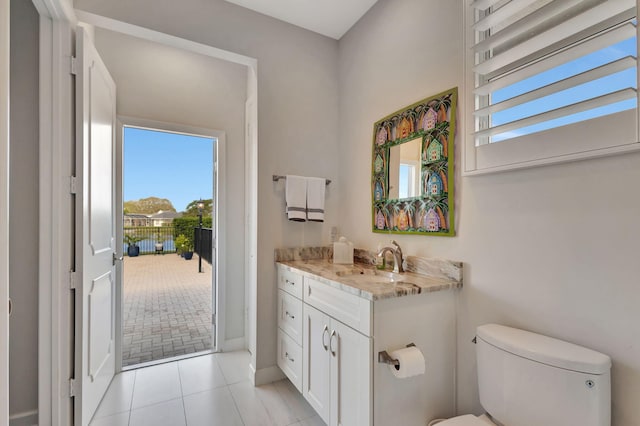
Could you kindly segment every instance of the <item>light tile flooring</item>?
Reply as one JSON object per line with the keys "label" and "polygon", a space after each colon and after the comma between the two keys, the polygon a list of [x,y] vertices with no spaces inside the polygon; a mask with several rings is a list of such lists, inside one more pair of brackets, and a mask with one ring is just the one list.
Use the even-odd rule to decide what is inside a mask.
{"label": "light tile flooring", "polygon": [[245,351],[206,355],[169,363],[124,372],[116,376],[96,412],[90,426],[244,426],[324,426],[324,423],[292,384],[286,380],[254,388],[248,378],[249,353]]}

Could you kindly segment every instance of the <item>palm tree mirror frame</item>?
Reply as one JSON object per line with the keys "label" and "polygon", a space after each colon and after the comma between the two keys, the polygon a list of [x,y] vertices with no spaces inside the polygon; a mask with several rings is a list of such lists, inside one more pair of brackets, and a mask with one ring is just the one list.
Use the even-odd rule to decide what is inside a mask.
{"label": "palm tree mirror frame", "polygon": [[[454,195],[454,143],[456,130],[457,104],[458,89],[457,87],[422,100],[389,115],[373,124],[372,175],[372,231],[379,233],[413,234],[445,236],[455,236]],[[417,139],[421,138],[422,144],[420,164],[420,194],[415,197],[396,199],[389,199],[390,183],[389,175],[391,148]]]}

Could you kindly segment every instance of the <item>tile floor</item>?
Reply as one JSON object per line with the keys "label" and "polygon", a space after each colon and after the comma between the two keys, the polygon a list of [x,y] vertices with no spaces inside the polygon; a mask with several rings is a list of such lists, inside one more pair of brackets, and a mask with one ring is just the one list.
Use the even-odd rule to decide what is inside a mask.
{"label": "tile floor", "polygon": [[258,387],[253,387],[248,378],[249,353],[245,351],[207,355],[125,372],[116,376],[96,412],[91,426],[242,426],[324,426],[324,423],[292,384],[286,380]]}

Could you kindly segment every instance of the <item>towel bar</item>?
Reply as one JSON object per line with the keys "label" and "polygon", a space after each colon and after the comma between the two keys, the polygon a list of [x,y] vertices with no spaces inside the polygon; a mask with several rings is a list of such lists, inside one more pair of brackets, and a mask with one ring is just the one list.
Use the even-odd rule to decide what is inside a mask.
{"label": "towel bar", "polygon": [[[273,181],[286,180],[286,176],[282,175],[273,175]],[[325,179],[326,183],[326,185],[329,185],[332,181],[329,179]]]}
{"label": "towel bar", "polygon": [[[393,365],[397,367],[399,366],[399,361],[396,359],[391,358],[387,351],[382,351],[378,353],[378,361],[379,363],[383,363]],[[415,346],[414,342],[409,344],[405,346],[408,347],[406,348]]]}

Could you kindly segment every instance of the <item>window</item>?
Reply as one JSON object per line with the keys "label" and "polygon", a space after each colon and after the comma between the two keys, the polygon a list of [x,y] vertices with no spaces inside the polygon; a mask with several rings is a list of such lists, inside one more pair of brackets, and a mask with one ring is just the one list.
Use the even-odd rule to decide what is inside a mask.
{"label": "window", "polygon": [[414,197],[419,194],[420,182],[420,164],[416,162],[412,162],[407,160],[401,160],[399,167],[399,199]]}
{"label": "window", "polygon": [[467,173],[482,172],[537,165],[607,154],[638,148],[637,35],[636,0],[474,0],[467,10],[467,64],[472,111],[469,115],[468,128],[472,131],[465,152],[465,169]]}

